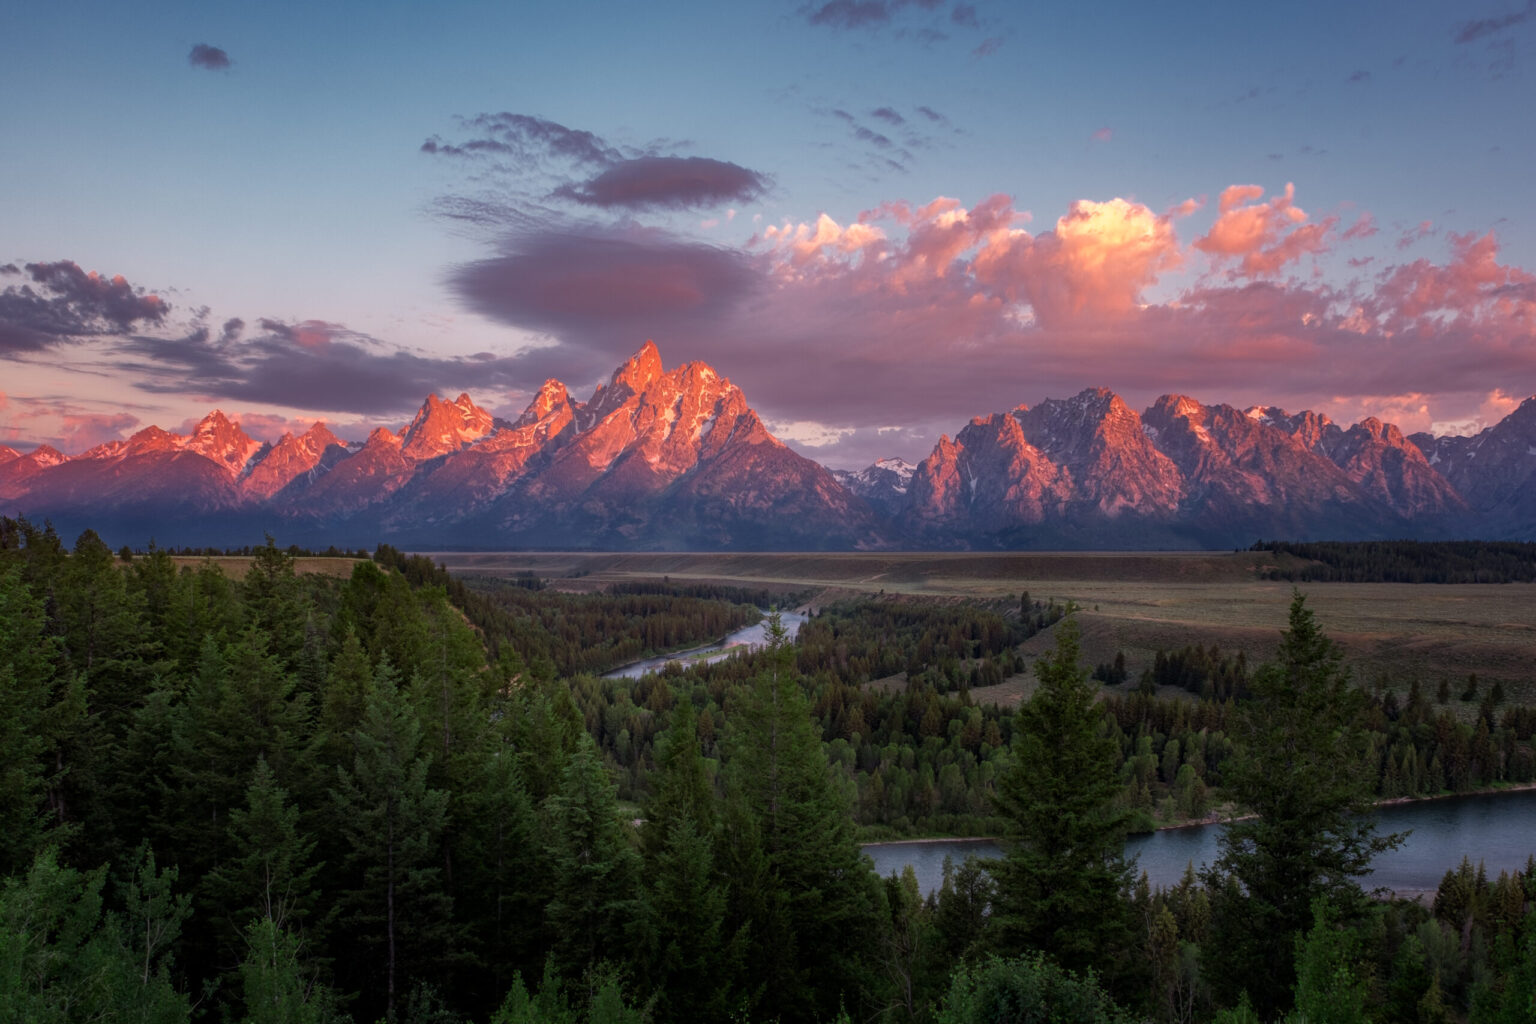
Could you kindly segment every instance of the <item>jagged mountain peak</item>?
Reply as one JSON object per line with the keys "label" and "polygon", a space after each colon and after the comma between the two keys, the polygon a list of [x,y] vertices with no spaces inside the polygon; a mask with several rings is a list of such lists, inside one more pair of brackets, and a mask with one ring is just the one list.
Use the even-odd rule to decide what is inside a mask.
{"label": "jagged mountain peak", "polygon": [[221,410],[215,409],[201,420],[195,427],[191,436],[184,441],[186,448],[220,465],[232,475],[238,475],[262,446],[260,442],[251,438],[243,431],[238,423],[227,418]]}
{"label": "jagged mountain peak", "polygon": [[50,467],[67,461],[67,457],[50,445],[42,444],[21,458],[40,467]]}
{"label": "jagged mountain peak", "polygon": [[467,394],[462,394],[452,402],[445,402],[434,393],[429,395],[404,434],[402,450],[406,456],[418,460],[434,458],[459,449],[490,433],[494,428],[493,418],[490,413],[474,404]]}
{"label": "jagged mountain peak", "polygon": [[545,419],[555,410],[572,405],[566,386],[558,380],[551,378],[545,381],[513,426],[517,429],[537,423]]}
{"label": "jagged mountain peak", "polygon": [[363,447],[368,448],[401,448],[403,441],[403,436],[385,427],[377,427],[371,431]]}
{"label": "jagged mountain peak", "polygon": [[614,371],[610,383],[615,386],[622,384],[629,387],[633,392],[640,393],[665,372],[659,351],[654,341],[648,339],[632,357]]}
{"label": "jagged mountain peak", "polygon": [[324,421],[317,420],[299,437],[312,447],[317,445],[322,450],[326,447],[332,445],[344,446],[344,442],[328,428]]}
{"label": "jagged mountain peak", "polygon": [[1181,394],[1164,394],[1158,398],[1149,412],[1156,411],[1162,417],[1187,419],[1193,421],[1203,420],[1208,411],[1206,407],[1192,397]]}

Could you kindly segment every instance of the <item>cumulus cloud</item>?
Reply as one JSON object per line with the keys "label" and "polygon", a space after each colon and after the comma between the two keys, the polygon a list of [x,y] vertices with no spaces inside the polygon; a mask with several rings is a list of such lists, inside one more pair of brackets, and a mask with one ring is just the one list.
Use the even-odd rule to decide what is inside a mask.
{"label": "cumulus cloud", "polygon": [[188,61],[191,66],[207,70],[226,70],[231,67],[232,61],[226,51],[221,48],[202,43],[193,45],[188,55]]}
{"label": "cumulus cloud", "polygon": [[1232,185],[1222,192],[1218,204],[1219,216],[1206,235],[1193,242],[1195,248],[1213,257],[1218,263],[1237,261],[1243,274],[1249,276],[1272,276],[1304,255],[1319,253],[1327,248],[1329,235],[1337,222],[1336,216],[1309,225],[1307,213],[1294,204],[1294,184],[1288,183],[1283,194],[1262,202],[1265,189],[1257,185]]}
{"label": "cumulus cloud", "polygon": [[73,262],[67,260],[48,263],[27,263],[24,270],[31,283],[7,286],[0,294],[0,357],[39,351],[71,339],[124,333],[138,326],[162,324],[171,307],[157,295],[130,283],[120,274],[108,277],[94,271],[86,272]]}
{"label": "cumulus cloud", "polygon": [[1488,328],[1536,329],[1536,275],[1498,262],[1499,246],[1496,236],[1491,232],[1478,236],[1472,233],[1450,235],[1452,258],[1442,266],[1423,258],[1385,272],[1370,302],[1380,321],[1391,332],[1415,331],[1430,332],[1448,322]]}
{"label": "cumulus cloud", "polygon": [[[951,433],[971,416],[1103,384],[1144,405],[1162,391],[1190,392],[1206,400],[1393,411],[1390,397],[1422,393],[1435,418],[1494,374],[1536,389],[1536,355],[1529,350],[1536,285],[1524,271],[1499,263],[1493,236],[1457,236],[1449,260],[1421,261],[1334,286],[1280,275],[1309,251],[1325,255],[1335,218],[1314,222],[1296,206],[1292,189],[1268,198],[1261,187],[1238,185],[1221,193],[1212,229],[1185,243],[1175,225],[1202,205],[1193,199],[1161,213],[1128,199],[1080,200],[1041,231],[1031,232],[1029,215],[1001,194],[970,205],[944,196],[919,205],[895,199],[850,217],[819,216],[764,226],[743,251],[633,227],[571,229],[554,224],[505,244],[501,255],[456,269],[450,283],[470,309],[556,340],[512,358],[526,380],[556,376],[575,386],[608,372],[649,336],[658,340],[668,364],[704,358],[741,385],[765,417],[792,430],[808,452],[844,466],[877,453],[921,457],[940,431]],[[1168,284],[1194,253],[1209,256],[1222,271],[1168,294]],[[1375,233],[1375,219],[1362,213],[1341,236],[1353,241]],[[911,434],[881,434],[897,407]],[[1337,395],[1340,379],[1352,381],[1358,394]]]}

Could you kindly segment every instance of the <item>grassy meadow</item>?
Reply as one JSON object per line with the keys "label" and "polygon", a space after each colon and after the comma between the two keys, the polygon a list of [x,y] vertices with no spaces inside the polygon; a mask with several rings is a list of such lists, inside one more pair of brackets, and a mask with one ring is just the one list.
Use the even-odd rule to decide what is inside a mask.
{"label": "grassy meadow", "polygon": [[[1253,663],[1270,657],[1285,621],[1293,584],[1261,579],[1262,569],[1295,559],[1266,552],[1034,553],[431,553],[453,573],[510,576],[531,571],[561,589],[598,589],[614,581],[666,577],[679,581],[717,581],[811,594],[813,606],[845,597],[883,593],[941,598],[1015,598],[1026,590],[1033,600],[1074,601],[1080,608],[1085,660],[1105,663],[1123,650],[1133,680],[1158,652],[1197,643],[1245,653]],[[1536,704],[1536,586],[1525,584],[1402,584],[1310,583],[1301,586],[1325,631],[1343,646],[1361,678],[1404,692],[1416,676],[1432,698],[1441,678],[1449,680],[1455,701],[1471,672],[1478,674],[1483,691],[1497,679],[1511,700]],[[1026,674],[975,696],[1011,704],[1027,691],[1033,680]],[[1026,644],[1026,654],[1048,649],[1052,642],[1048,631]]]}

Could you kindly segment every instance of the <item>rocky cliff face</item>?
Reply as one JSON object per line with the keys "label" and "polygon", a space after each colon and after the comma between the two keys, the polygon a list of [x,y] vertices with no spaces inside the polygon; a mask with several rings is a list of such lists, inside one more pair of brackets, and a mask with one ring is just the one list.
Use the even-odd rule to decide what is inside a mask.
{"label": "rocky cliff face", "polygon": [[1409,439],[1424,452],[1430,465],[1470,504],[1476,520],[1487,521],[1495,536],[1529,539],[1536,536],[1536,397],[1528,398],[1503,421],[1470,437],[1436,437],[1417,433]]}
{"label": "rocky cliff face", "polygon": [[70,458],[46,446],[25,454],[0,446],[0,512],[100,527],[115,520],[128,530],[204,543],[247,543],[263,529],[304,542],[368,545],[382,539],[412,545],[649,548],[1076,547],[1228,547],[1260,539],[1475,536],[1528,539],[1536,535],[1536,397],[1476,437],[1406,437],[1394,426],[1372,418],[1345,429],[1316,413],[1202,404],[1188,396],[1166,395],[1140,415],[1105,388],[975,418],[915,467],[885,459],[857,473],[833,473],[787,448],[770,434],[739,388],[703,362],[667,369],[649,341],[583,404],[558,381],[546,381],[516,422],[499,421],[464,394],[450,402],[432,394],[401,430],[376,429],[364,443],[347,445],[323,425],[261,445],[216,410],[183,436],[153,427]]}

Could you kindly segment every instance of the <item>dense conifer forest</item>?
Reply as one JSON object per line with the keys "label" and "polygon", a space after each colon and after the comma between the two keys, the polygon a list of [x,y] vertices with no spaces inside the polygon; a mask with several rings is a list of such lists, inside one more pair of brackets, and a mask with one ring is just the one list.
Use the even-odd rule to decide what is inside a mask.
{"label": "dense conifer forest", "polygon": [[[0,1021],[457,1022],[882,1021],[1531,1021],[1536,989],[1536,867],[1490,880],[1475,864],[1451,865],[1432,905],[1369,899],[1359,880],[1373,853],[1394,843],[1358,815],[1376,799],[1532,779],[1536,714],[1471,681],[1435,695],[1358,686],[1299,594],[1273,660],[1254,666],[1205,647],[1167,652],[1137,681],[1120,665],[1083,666],[1068,610],[1028,599],[995,604],[872,599],[821,608],[793,643],[772,620],[765,651],[626,681],[591,675],[645,654],[709,640],[756,618],[771,594],[656,582],[572,596],[524,580],[464,583],[425,559],[382,548],[343,580],[295,573],[295,554],[267,542],[237,580],[210,563],[179,568],[165,549],[119,557],[88,530],[69,547],[48,528],[4,519],[0,544]],[[1123,835],[1156,819],[1198,818],[1218,806],[1257,812],[1228,831],[1216,868],[1154,891],[1121,857]],[[925,899],[912,875],[878,879],[857,847],[861,837],[921,833],[1000,834],[1006,859],[952,865],[939,891]],[[1048,628],[1055,647],[1032,668],[1039,686],[1015,715],[970,694],[1021,670],[1020,642]]]}
{"label": "dense conifer forest", "polygon": [[1266,578],[1294,581],[1437,583],[1503,583],[1536,581],[1536,543],[1507,541],[1393,541],[1315,542],[1308,543],[1260,541],[1250,550],[1286,554],[1313,563],[1294,567],[1273,567],[1265,571]]}

